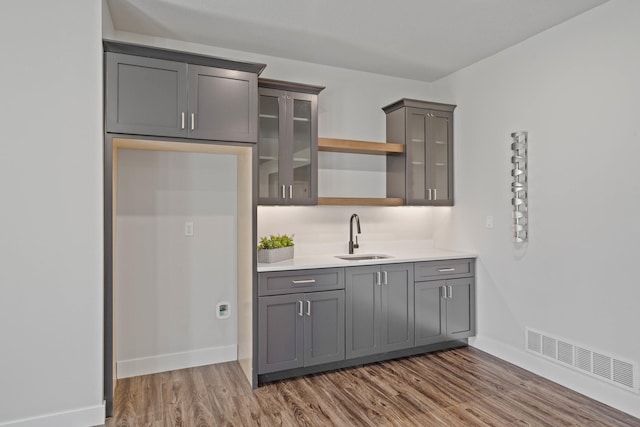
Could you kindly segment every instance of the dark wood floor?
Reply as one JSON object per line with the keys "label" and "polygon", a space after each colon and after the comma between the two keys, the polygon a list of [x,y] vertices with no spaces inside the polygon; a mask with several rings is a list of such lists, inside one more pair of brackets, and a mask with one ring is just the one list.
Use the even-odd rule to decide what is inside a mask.
{"label": "dark wood floor", "polygon": [[125,426],[281,426],[540,426],[640,426],[640,420],[583,396],[473,348],[469,347],[271,383],[254,390],[250,388],[237,363],[233,362],[118,380],[114,405],[114,417],[108,420],[106,427]]}

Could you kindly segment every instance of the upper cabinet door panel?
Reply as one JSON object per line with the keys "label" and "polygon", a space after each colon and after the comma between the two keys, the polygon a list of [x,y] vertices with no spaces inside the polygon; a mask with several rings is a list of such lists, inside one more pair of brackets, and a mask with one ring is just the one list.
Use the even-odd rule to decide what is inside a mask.
{"label": "upper cabinet door panel", "polygon": [[112,53],[106,53],[106,104],[107,108],[106,127],[108,132],[187,137],[186,125],[187,101],[186,83],[187,79],[187,65],[170,61]]}
{"label": "upper cabinet door panel", "polygon": [[293,204],[315,204],[317,200],[316,190],[317,186],[316,181],[317,171],[314,173],[315,160],[317,156],[317,136],[316,121],[317,114],[316,109],[317,103],[315,95],[290,93],[292,112],[292,139],[293,145],[292,150],[293,180],[291,198]]}
{"label": "upper cabinet door panel", "polygon": [[257,86],[257,75],[252,73],[193,65],[189,65],[189,95],[189,128],[191,137],[201,139],[246,142],[257,142],[257,121],[258,109]]}
{"label": "upper cabinet door panel", "polygon": [[428,148],[427,141],[427,116],[423,110],[415,109],[408,109],[407,116],[407,124],[408,132],[406,144],[407,168],[407,204],[423,204],[427,199],[427,191],[426,187],[427,179],[427,152]]}
{"label": "upper cabinet door panel", "polygon": [[431,133],[430,168],[428,182],[432,182],[430,187],[433,189],[432,202],[450,202],[453,196],[452,191],[452,148],[452,113],[432,111],[430,119],[431,124],[430,129]]}
{"label": "upper cabinet door panel", "polygon": [[403,99],[382,109],[386,112],[387,142],[405,143],[405,153],[400,156],[387,158],[387,197],[401,197],[405,199],[405,205],[453,206],[453,113],[455,105],[443,104],[407,99]]}
{"label": "upper cabinet door panel", "polygon": [[258,164],[259,183],[258,198],[262,204],[286,204],[286,192],[282,187],[288,179],[287,162],[288,152],[290,147],[281,143],[286,137],[287,130],[285,117],[286,113],[286,101],[280,90],[261,88],[259,92],[259,115]]}
{"label": "upper cabinet door panel", "polygon": [[[265,87],[259,87],[259,139],[258,143],[259,159],[259,186],[258,205],[317,205],[317,94],[271,87],[273,80]],[[279,82],[278,87],[290,86],[302,90],[304,85],[283,82]]]}

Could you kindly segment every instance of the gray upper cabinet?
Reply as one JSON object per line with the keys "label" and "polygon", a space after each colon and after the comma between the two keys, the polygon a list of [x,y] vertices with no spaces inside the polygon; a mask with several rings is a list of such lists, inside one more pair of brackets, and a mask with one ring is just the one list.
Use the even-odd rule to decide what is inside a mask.
{"label": "gray upper cabinet", "polygon": [[434,206],[453,205],[453,112],[456,106],[452,105],[407,99],[403,99],[383,108],[386,114],[387,142],[405,144],[405,153],[400,156],[388,156],[387,161],[387,197],[402,197],[407,205],[430,205]]}
{"label": "gray upper cabinet", "polygon": [[257,142],[258,126],[258,108],[257,77],[264,65],[237,62],[139,46],[105,42],[106,54],[106,132],[240,142]]}
{"label": "gray upper cabinet", "polygon": [[415,342],[416,346],[470,337],[475,334],[475,285],[473,276],[459,279],[437,280],[415,283]]}
{"label": "gray upper cabinet", "polygon": [[317,205],[317,95],[324,87],[313,86],[265,79],[259,79],[259,111],[258,170],[259,178],[258,203],[265,205]]}
{"label": "gray upper cabinet", "polygon": [[200,139],[245,142],[255,142],[257,138],[257,113],[258,109],[257,78],[256,74],[233,70],[222,69],[193,65],[188,65],[189,120],[189,137]]}
{"label": "gray upper cabinet", "polygon": [[345,295],[343,290],[259,297],[259,373],[261,374],[339,361],[345,358],[344,320],[345,304]]}
{"label": "gray upper cabinet", "polygon": [[346,299],[346,359],[354,358],[413,347],[414,343],[414,293],[413,264],[388,264],[380,266],[347,267],[345,275]]}
{"label": "gray upper cabinet", "polygon": [[186,137],[187,91],[187,64],[170,61],[111,53],[107,53],[106,70],[106,128],[107,132],[178,137]]}

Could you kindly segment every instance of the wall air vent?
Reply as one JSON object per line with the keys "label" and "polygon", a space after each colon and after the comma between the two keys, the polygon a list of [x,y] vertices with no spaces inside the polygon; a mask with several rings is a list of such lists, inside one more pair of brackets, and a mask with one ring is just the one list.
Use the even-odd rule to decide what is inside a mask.
{"label": "wall air vent", "polygon": [[530,352],[572,368],[596,378],[610,383],[629,391],[640,393],[640,374],[637,363],[622,359],[612,355],[590,349],[572,343],[564,339],[527,328],[526,333],[526,350]]}

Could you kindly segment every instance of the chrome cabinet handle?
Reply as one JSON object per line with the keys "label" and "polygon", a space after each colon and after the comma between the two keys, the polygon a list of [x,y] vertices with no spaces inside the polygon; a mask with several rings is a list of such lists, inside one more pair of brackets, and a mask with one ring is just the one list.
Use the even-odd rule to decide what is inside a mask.
{"label": "chrome cabinet handle", "polygon": [[311,316],[311,302],[312,301],[306,300],[307,306],[306,314],[307,316]]}
{"label": "chrome cabinet handle", "polygon": [[450,285],[446,286],[448,287],[448,298],[452,298],[453,297],[452,290],[452,286]]}
{"label": "chrome cabinet handle", "polygon": [[298,314],[299,316],[303,316],[303,302],[299,300],[300,301],[297,301],[299,305]]}
{"label": "chrome cabinet handle", "polygon": [[437,201],[437,189],[433,189],[434,196],[433,200],[436,201]]}
{"label": "chrome cabinet handle", "polygon": [[181,130],[184,130],[185,128],[185,112],[181,112]]}
{"label": "chrome cabinet handle", "polygon": [[451,272],[455,271],[455,268],[442,268],[437,270],[439,271],[437,272]]}
{"label": "chrome cabinet handle", "polygon": [[387,271],[383,271],[383,283],[384,285],[388,285],[388,273]]}
{"label": "chrome cabinet handle", "polygon": [[432,191],[429,187],[428,192],[428,200],[432,200]]}
{"label": "chrome cabinet handle", "polygon": [[376,272],[376,285],[381,285],[381,272],[377,271],[379,272]]}
{"label": "chrome cabinet handle", "polygon": [[441,297],[444,299],[448,298],[447,297],[447,289],[444,285],[440,287],[441,293]]}
{"label": "chrome cabinet handle", "polygon": [[283,185],[281,186],[282,192],[282,198],[285,199],[286,199],[285,189],[285,185]]}
{"label": "chrome cabinet handle", "polygon": [[191,129],[192,131],[195,130],[195,113],[191,113]]}
{"label": "chrome cabinet handle", "polygon": [[292,185],[289,185],[289,198],[291,199],[293,198],[292,193]]}
{"label": "chrome cabinet handle", "polygon": [[316,282],[316,280],[314,279],[304,279],[302,280],[292,280],[292,284],[296,285],[301,284],[312,284]]}

